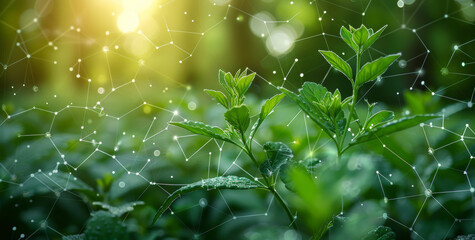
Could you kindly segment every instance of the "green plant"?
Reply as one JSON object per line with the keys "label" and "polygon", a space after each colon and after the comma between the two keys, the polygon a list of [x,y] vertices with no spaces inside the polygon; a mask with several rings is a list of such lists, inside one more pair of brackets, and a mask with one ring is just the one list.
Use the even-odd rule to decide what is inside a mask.
{"label": "green plant", "polygon": [[264,189],[271,192],[284,209],[289,219],[291,225],[296,228],[294,217],[288,206],[275,188],[275,176],[280,167],[293,157],[292,151],[284,144],[280,142],[267,142],[263,147],[267,155],[267,159],[263,161],[258,161],[252,151],[253,139],[257,131],[265,119],[270,115],[274,108],[283,98],[285,94],[278,94],[265,101],[261,108],[257,118],[250,130],[249,129],[251,121],[250,112],[248,108],[244,103],[246,93],[255,77],[255,73],[247,75],[247,68],[246,70],[237,72],[234,76],[221,70],[219,72],[218,79],[225,92],[205,89],[205,92],[211,96],[219,103],[228,110],[224,113],[224,118],[226,122],[226,128],[222,129],[215,126],[210,126],[200,122],[187,121],[183,122],[171,122],[170,124],[183,128],[193,133],[225,141],[230,143],[236,146],[246,153],[258,170],[259,168],[264,183],[258,182],[257,179],[250,179],[243,177],[229,176],[225,176],[202,180],[183,187],[171,194],[155,215],[153,222],[157,220],[180,194],[201,189],[233,189],[237,190],[248,189]]}
{"label": "green plant", "polygon": [[[374,103],[367,102],[368,106],[367,118],[363,121],[354,109],[358,101],[358,92],[361,86],[378,78],[399,58],[400,54],[393,54],[381,57],[365,64],[361,67],[362,54],[378,39],[386,27],[385,26],[375,32],[371,29],[362,25],[357,30],[351,26],[349,30],[341,26],[340,35],[344,42],[355,52],[356,58],[356,65],[353,70],[350,64],[335,53],[331,51],[320,50],[320,52],[328,63],[337,70],[344,74],[351,83],[353,92],[352,95],[343,99],[338,89],[335,90],[333,94],[320,84],[309,82],[304,83],[298,95],[284,88],[279,89],[297,103],[302,110],[333,140],[337,149],[338,159],[349,148],[358,144],[371,140],[382,137],[395,132],[400,131],[437,117],[437,115],[418,115],[410,116],[394,120],[394,113],[390,111],[382,110],[373,114]],[[355,131],[352,129],[357,129],[351,138],[348,138],[348,133]]]}

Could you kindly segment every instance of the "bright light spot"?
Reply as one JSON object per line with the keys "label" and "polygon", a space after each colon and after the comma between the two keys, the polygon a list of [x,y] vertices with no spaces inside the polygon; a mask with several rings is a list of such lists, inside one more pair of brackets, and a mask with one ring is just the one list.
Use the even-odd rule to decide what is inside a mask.
{"label": "bright light spot", "polygon": [[129,10],[126,10],[118,16],[117,23],[118,28],[123,32],[126,33],[135,31],[138,28],[139,24],[139,19],[137,13],[134,12]]}
{"label": "bright light spot", "polygon": [[152,5],[154,1],[152,0],[122,0],[122,4],[124,9],[126,9],[130,11],[139,12],[144,11],[150,8]]}
{"label": "bright light spot", "polygon": [[266,46],[270,54],[274,56],[278,56],[286,53],[291,50],[292,46],[293,47],[296,36],[295,32],[291,27],[287,26],[283,26],[278,28],[271,32],[266,42]]}
{"label": "bright light spot", "polygon": [[400,8],[403,8],[404,6],[404,1],[400,0],[397,2],[397,6]]}

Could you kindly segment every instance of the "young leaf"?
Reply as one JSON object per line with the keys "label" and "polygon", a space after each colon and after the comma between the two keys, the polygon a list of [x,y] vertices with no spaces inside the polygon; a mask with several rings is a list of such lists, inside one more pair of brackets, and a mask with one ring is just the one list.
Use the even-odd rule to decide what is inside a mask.
{"label": "young leaf", "polygon": [[376,78],[384,73],[393,62],[399,58],[401,54],[399,52],[398,54],[394,54],[379,58],[376,60],[372,62],[370,62],[364,65],[359,72],[356,77],[356,84],[360,86],[361,85],[369,81],[375,80]]}
{"label": "young leaf", "polygon": [[229,109],[229,106],[227,98],[222,92],[208,89],[203,90],[212,97],[219,103],[225,107],[225,108]]}
{"label": "young leaf", "polygon": [[244,134],[248,127],[250,123],[250,119],[249,110],[245,105],[239,105],[241,106],[237,106],[233,107],[224,114],[225,118],[225,120],[241,133]]}
{"label": "young leaf", "polygon": [[408,117],[401,118],[387,123],[361,135],[357,137],[351,142],[350,141],[350,146],[359,144],[368,141],[378,138],[380,138],[393,133],[404,130],[411,127],[415,126],[428,120],[436,118],[441,116],[431,114],[429,115],[416,115]]}
{"label": "young leaf", "polygon": [[217,139],[222,140],[229,142],[232,142],[232,140],[228,138],[222,129],[218,127],[212,126],[207,125],[201,122],[188,121],[186,122],[170,122],[169,124],[183,128],[193,133]]}
{"label": "young leaf", "polygon": [[278,94],[267,100],[265,102],[262,106],[260,112],[259,116],[259,120],[262,121],[268,116],[279,102],[283,99],[285,95],[282,93],[280,94]]}
{"label": "young leaf", "polygon": [[367,29],[364,25],[361,25],[361,27],[357,29],[357,30],[353,32],[352,38],[354,42],[358,47],[358,48],[362,53],[362,47],[367,40],[368,40],[369,34],[368,30]]}
{"label": "young leaf", "polygon": [[364,44],[363,46],[363,50],[361,51],[364,51],[370,47],[380,36],[387,26],[388,25],[384,25],[381,29],[379,29],[376,33],[372,34],[371,35],[368,39]]}
{"label": "young leaf", "polygon": [[233,92],[231,87],[227,84],[225,77],[226,76],[226,72],[224,72],[224,71],[220,69],[218,75],[218,79],[221,86],[225,89],[228,94],[232,95],[232,91]]}
{"label": "young leaf", "polygon": [[234,77],[233,77],[231,73],[230,74],[229,72],[225,74],[224,79],[228,87],[229,86],[232,90],[236,85],[236,81]]}
{"label": "young leaf", "polygon": [[[282,92],[296,103],[313,121],[323,129],[328,136],[333,137],[333,133],[334,129],[332,124],[325,119],[321,110],[317,108],[315,104],[313,102],[302,96],[304,91],[304,89],[300,90],[301,95],[299,96],[292,92],[282,87],[278,89],[282,91]],[[307,83],[305,83],[304,86],[305,87]]]}
{"label": "young leaf", "polygon": [[348,79],[352,81],[353,75],[352,70],[349,64],[332,51],[327,51],[319,50],[319,52],[323,55],[327,62],[333,66],[336,69],[344,74]]}
{"label": "young leaf", "polygon": [[239,79],[236,88],[240,96],[242,96],[246,93],[250,86],[256,74],[257,73],[252,73],[252,74],[244,76],[240,78]]}
{"label": "young leaf", "polygon": [[341,37],[348,46],[350,46],[356,53],[358,50],[358,49],[357,45],[353,42],[352,37],[352,33],[343,26],[342,26],[340,30],[340,35]]}
{"label": "young leaf", "polygon": [[265,189],[265,186],[259,183],[244,177],[230,176],[222,176],[209,179],[204,179],[187,185],[180,188],[171,194],[165,201],[159,209],[155,215],[152,223],[155,223],[158,218],[166,211],[175,200],[183,194],[194,191],[198,190],[221,189],[233,189],[237,190],[258,189]]}
{"label": "young leaf", "polygon": [[255,123],[251,129],[250,137],[253,138],[256,132],[259,127],[263,122],[267,116],[271,114],[272,111],[275,107],[285,96],[283,93],[275,95],[271,98],[266,100],[264,104],[261,107],[258,120]]}
{"label": "young leaf", "polygon": [[394,117],[394,113],[391,111],[383,110],[376,113],[367,119],[366,124],[365,122],[364,128],[365,130],[372,129],[388,121],[391,121]]}
{"label": "young leaf", "polygon": [[261,173],[265,175],[270,176],[278,171],[280,167],[284,164],[289,160],[293,158],[292,150],[288,146],[281,142],[266,142],[263,147],[265,151],[267,156],[267,160],[262,163],[259,167]]}
{"label": "young leaf", "polygon": [[329,112],[330,116],[335,117],[341,110],[341,95],[338,89],[336,89],[333,95],[331,103],[329,108]]}

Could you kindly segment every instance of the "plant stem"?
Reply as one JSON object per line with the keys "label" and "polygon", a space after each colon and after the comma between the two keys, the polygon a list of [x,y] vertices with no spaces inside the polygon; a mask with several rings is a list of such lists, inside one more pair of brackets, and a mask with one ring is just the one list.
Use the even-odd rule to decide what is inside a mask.
{"label": "plant stem", "polygon": [[[340,140],[337,147],[338,155],[338,159],[340,159],[343,152],[343,151],[348,149],[343,147],[344,143],[345,143],[346,135],[352,119],[353,114],[357,99],[357,93],[359,89],[359,87],[356,82],[356,76],[353,87],[352,85],[353,89],[352,101],[350,105],[349,114],[345,127],[343,135]],[[357,63],[356,74],[359,72],[360,68],[361,54],[357,52]]]}
{"label": "plant stem", "polygon": [[295,219],[287,205],[284,201],[283,199],[277,191],[273,188],[269,188],[269,189],[285,211],[289,219],[291,225],[296,231],[297,229],[297,225],[296,227]]}
{"label": "plant stem", "polygon": [[[297,226],[296,225],[295,220],[288,206],[280,195],[273,186],[272,187],[267,176],[261,173],[261,177],[262,176],[264,180],[268,190],[272,193],[282,207],[286,213],[289,219],[291,226],[296,230],[297,230]],[[246,143],[244,135],[241,136],[245,147],[245,151],[254,163],[256,167],[256,168],[260,169],[258,163],[256,159],[251,151],[251,149],[250,145],[252,145],[251,141],[248,146]]]}

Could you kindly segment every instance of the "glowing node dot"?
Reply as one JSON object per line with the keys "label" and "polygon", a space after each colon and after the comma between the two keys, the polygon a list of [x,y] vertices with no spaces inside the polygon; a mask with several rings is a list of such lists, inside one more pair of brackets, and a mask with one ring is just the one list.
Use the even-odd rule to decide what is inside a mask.
{"label": "glowing node dot", "polygon": [[432,191],[430,189],[426,189],[424,193],[426,197],[431,197],[432,195]]}

